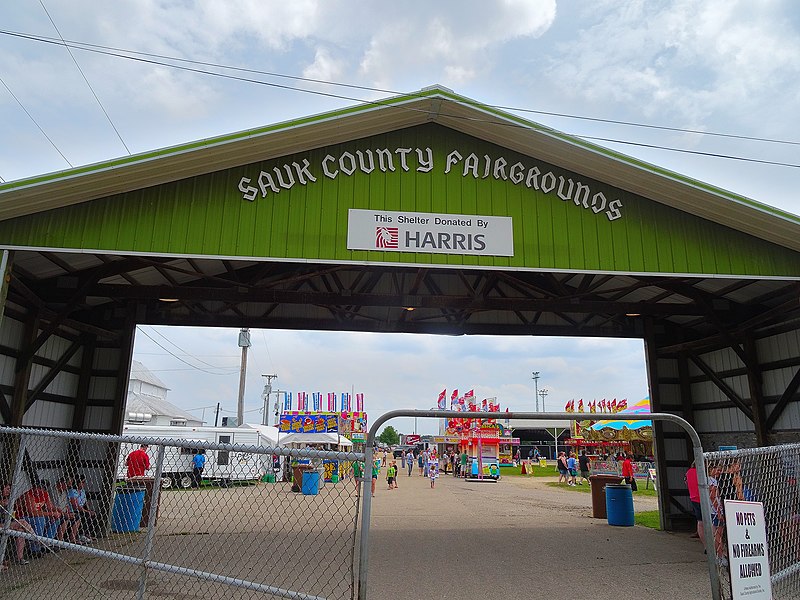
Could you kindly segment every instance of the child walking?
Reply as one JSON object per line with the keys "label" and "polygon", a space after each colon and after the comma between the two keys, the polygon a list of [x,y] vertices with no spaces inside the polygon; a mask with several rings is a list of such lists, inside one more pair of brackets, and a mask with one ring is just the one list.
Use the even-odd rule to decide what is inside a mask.
{"label": "child walking", "polygon": [[436,480],[438,477],[438,461],[434,459],[428,463],[428,473],[430,480],[431,489],[434,489]]}
{"label": "child walking", "polygon": [[391,490],[394,488],[394,482],[396,474],[396,468],[394,464],[390,464],[387,469],[387,481],[388,489]]}

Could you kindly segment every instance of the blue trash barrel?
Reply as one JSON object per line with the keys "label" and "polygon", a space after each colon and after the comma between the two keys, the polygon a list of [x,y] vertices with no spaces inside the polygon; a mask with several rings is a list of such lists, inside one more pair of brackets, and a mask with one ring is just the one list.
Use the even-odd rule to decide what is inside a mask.
{"label": "blue trash barrel", "polygon": [[111,530],[116,533],[125,532],[135,532],[139,530],[144,504],[145,490],[136,488],[120,488],[116,494],[112,510],[112,523]]}
{"label": "blue trash barrel", "polygon": [[316,495],[319,493],[320,481],[320,474],[316,471],[305,471],[302,476],[302,495]]}
{"label": "blue trash barrel", "polygon": [[634,526],[634,509],[632,491],[631,486],[626,484],[606,484],[605,489],[606,498],[607,520],[609,525],[618,526]]}

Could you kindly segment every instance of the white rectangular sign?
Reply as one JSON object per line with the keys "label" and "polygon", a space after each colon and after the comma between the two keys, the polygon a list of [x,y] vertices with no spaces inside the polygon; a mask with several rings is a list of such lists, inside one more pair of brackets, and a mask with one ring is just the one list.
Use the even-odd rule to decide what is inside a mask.
{"label": "white rectangular sign", "polygon": [[724,503],[725,523],[727,535],[732,593],[733,600],[743,599],[750,600],[772,600],[772,592],[763,504],[759,502],[750,502],[725,499]]}
{"label": "white rectangular sign", "polygon": [[347,247],[351,250],[366,250],[396,252],[410,252],[499,256],[513,256],[513,230],[511,217],[502,217],[467,215],[349,209]]}

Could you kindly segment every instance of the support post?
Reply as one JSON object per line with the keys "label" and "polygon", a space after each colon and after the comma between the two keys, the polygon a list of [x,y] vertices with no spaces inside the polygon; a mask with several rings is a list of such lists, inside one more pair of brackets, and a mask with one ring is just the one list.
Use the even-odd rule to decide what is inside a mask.
{"label": "support post", "polygon": [[152,552],[161,487],[160,482],[162,477],[165,452],[165,445],[159,445],[156,460],[156,467],[147,523],[147,530],[143,554],[143,560],[142,573],[140,577],[137,600],[144,600],[145,596],[147,579],[148,565]]}
{"label": "support post", "polygon": [[2,329],[2,325],[5,307],[5,304],[10,283],[14,255],[13,251],[7,250],[2,250],[0,253],[0,330]]}
{"label": "support post", "polygon": [[768,438],[762,386],[763,379],[754,339],[750,336],[746,336],[744,343],[744,351],[748,360],[745,365],[747,369],[747,375],[753,418],[753,424],[755,432],[757,446],[762,447],[769,445]]}

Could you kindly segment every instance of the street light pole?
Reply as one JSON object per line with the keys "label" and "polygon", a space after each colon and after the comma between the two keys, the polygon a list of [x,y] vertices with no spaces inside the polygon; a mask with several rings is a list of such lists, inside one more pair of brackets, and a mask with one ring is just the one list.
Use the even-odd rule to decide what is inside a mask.
{"label": "street light pole", "polygon": [[539,408],[538,387],[538,380],[540,377],[540,373],[538,372],[532,372],[532,379],[534,380],[535,388],[536,413],[537,412],[539,412]]}
{"label": "street light pole", "polygon": [[546,413],[545,402],[545,398],[548,394],[548,390],[547,389],[543,389],[538,392],[539,396],[541,396],[542,400],[542,411]]}

